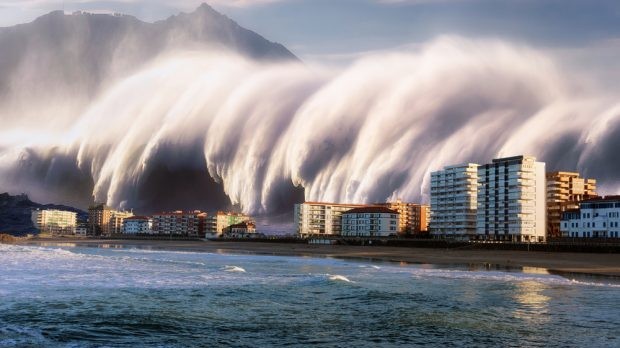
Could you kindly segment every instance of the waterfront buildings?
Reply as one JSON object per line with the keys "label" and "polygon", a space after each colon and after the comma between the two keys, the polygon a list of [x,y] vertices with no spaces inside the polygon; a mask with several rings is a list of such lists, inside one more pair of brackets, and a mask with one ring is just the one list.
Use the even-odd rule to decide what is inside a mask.
{"label": "waterfront buildings", "polygon": [[477,218],[476,230],[478,239],[508,241],[532,241],[541,242],[545,240],[546,226],[546,206],[545,163],[537,162],[535,157],[529,156],[516,156],[512,157],[494,159],[491,163],[479,166],[478,171]]}
{"label": "waterfront buildings", "polygon": [[205,222],[207,214],[200,211],[192,211],[190,212],[178,211],[166,212],[153,215],[152,220],[152,226],[153,234],[175,236],[200,237],[204,237],[205,233]]}
{"label": "waterfront buildings", "polygon": [[395,211],[399,214],[398,229],[398,233],[403,235],[427,233],[430,217],[430,205],[402,202],[400,199],[394,202],[382,203],[377,205],[382,206]]}
{"label": "waterfront buildings", "polygon": [[124,219],[133,215],[132,211],[118,211],[102,203],[90,206],[88,210],[88,232],[90,235],[99,236],[104,235],[109,236],[113,234],[120,234],[122,231],[122,223]]}
{"label": "waterfront buildings", "polygon": [[224,231],[224,229],[230,226],[250,221],[252,217],[239,213],[218,211],[217,213],[213,215],[206,218],[206,234],[211,237],[218,237],[222,235]]}
{"label": "waterfront buildings", "polygon": [[318,202],[307,202],[300,204],[295,204],[294,211],[294,220],[297,234],[303,237],[307,237],[311,235],[340,235],[341,229],[341,217],[343,212],[357,208],[363,207],[366,205],[354,204],[345,204]]}
{"label": "waterfront buildings", "polygon": [[394,236],[398,233],[399,215],[397,211],[381,206],[367,206],[356,208],[343,212],[341,216],[341,235],[347,237],[383,237]]}
{"label": "waterfront buildings", "polygon": [[256,238],[262,236],[262,234],[257,233],[255,223],[251,221],[245,221],[239,223],[228,226],[223,229],[223,236],[227,238]]}
{"label": "waterfront buildings", "polygon": [[560,226],[560,221],[563,212],[570,210],[575,210],[579,208],[579,202],[596,196],[596,179],[585,179],[580,177],[579,173],[573,172],[550,172],[546,174],[547,186],[547,233],[548,237],[561,237]]}
{"label": "waterfront buildings", "polygon": [[579,209],[575,210],[570,210],[563,212],[560,226],[562,237],[585,238],[620,238],[620,196],[607,196],[603,197],[585,200],[579,203]]}
{"label": "waterfront buildings", "polygon": [[37,209],[32,211],[31,215],[31,219],[35,227],[42,233],[57,235],[74,235],[77,224],[77,215],[75,212],[53,209]]}
{"label": "waterfront buildings", "polygon": [[152,228],[152,218],[145,216],[133,216],[124,219],[122,227],[122,233],[132,235],[144,235],[153,233]]}
{"label": "waterfront buildings", "polygon": [[462,238],[469,239],[476,235],[477,194],[478,188],[478,164],[468,163],[467,164],[448,166],[441,170],[431,173],[430,193],[431,203],[430,231],[432,235],[439,237]]}

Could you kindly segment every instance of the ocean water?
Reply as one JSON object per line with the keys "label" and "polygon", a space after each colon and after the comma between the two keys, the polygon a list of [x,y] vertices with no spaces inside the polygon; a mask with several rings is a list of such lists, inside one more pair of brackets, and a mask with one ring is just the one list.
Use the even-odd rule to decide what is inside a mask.
{"label": "ocean water", "polygon": [[248,347],[302,346],[351,347],[427,346],[432,347],[620,347],[620,285],[612,279],[600,278],[573,279],[547,273],[539,269],[524,272],[390,263],[374,263],[324,258],[290,257],[164,251],[117,248],[43,247],[0,245],[0,347],[152,347],[225,346]]}

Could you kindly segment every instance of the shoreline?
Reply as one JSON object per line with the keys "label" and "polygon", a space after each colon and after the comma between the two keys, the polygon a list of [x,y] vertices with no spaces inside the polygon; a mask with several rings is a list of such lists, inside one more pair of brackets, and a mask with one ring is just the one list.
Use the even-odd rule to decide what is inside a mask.
{"label": "shoreline", "polygon": [[418,248],[379,246],[317,245],[308,244],[235,242],[231,241],[169,241],[147,240],[102,240],[71,238],[35,238],[11,243],[17,245],[46,246],[99,247],[105,246],[124,247],[132,247],[156,250],[221,253],[234,254],[249,254],[279,256],[328,257],[341,259],[418,264],[428,264],[442,266],[464,265],[484,267],[495,266],[506,268],[541,268],[555,274],[576,274],[620,278],[620,254],[577,253],[561,252],[491,250],[469,250]]}

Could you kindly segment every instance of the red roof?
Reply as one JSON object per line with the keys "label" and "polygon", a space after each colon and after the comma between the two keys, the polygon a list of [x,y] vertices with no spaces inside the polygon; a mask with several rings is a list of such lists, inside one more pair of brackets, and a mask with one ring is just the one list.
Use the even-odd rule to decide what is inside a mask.
{"label": "red roof", "polygon": [[342,214],[364,213],[383,213],[394,214],[398,214],[398,212],[388,208],[380,206],[364,206],[366,207],[355,208],[347,211]]}
{"label": "red roof", "polygon": [[123,220],[147,220],[150,218],[146,216],[133,216],[131,217],[126,218]]}

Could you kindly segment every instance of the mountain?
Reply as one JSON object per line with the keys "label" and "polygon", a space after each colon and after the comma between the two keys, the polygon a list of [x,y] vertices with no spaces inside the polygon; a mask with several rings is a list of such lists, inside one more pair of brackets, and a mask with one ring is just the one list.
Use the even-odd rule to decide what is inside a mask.
{"label": "mountain", "polygon": [[[228,50],[256,60],[297,60],[295,56],[281,44],[271,42],[254,32],[243,28],[232,20],[216,11],[205,3],[191,13],[182,13],[160,21],[149,23],[127,15],[94,14],[79,12],[69,15],[56,11],[40,17],[30,23],[0,29],[0,111],[6,123],[17,122],[30,114],[48,110],[77,113],[108,83],[112,83],[119,77],[125,76],[161,54],[174,50]],[[33,110],[31,100],[36,100],[39,107]],[[66,102],[70,96],[71,103]]]}
{"label": "mountain", "polygon": [[31,211],[35,209],[56,209],[77,212],[79,221],[86,221],[87,213],[81,210],[69,206],[50,204],[41,204],[31,201],[28,196],[24,194],[20,195],[12,196],[7,193],[2,193],[0,196],[0,233],[6,233],[17,236],[24,235],[30,233],[38,233],[31,220]]}

